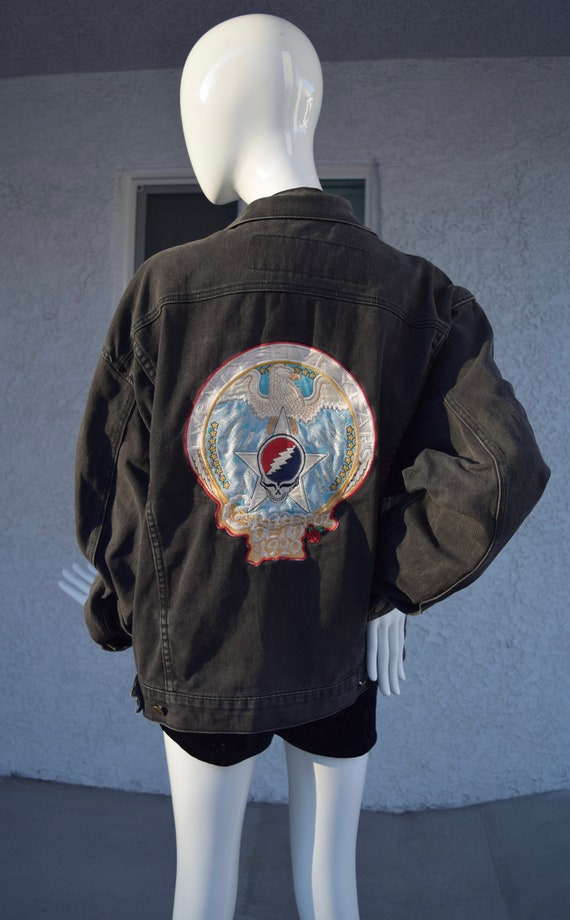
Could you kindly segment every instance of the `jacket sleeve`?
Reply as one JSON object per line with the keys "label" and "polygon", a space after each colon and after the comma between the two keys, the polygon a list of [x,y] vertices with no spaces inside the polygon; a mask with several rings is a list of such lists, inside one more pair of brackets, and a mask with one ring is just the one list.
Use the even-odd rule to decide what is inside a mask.
{"label": "jacket sleeve", "polygon": [[130,373],[125,362],[114,361],[108,351],[104,351],[99,361],[91,387],[77,445],[75,494],[76,498],[76,530],[80,548],[98,572],[84,609],[86,622],[92,638],[104,649],[117,651],[131,646],[132,612],[137,551],[144,521],[144,511],[148,486],[148,432],[137,407]]}
{"label": "jacket sleeve", "polygon": [[392,605],[406,613],[416,614],[476,580],[510,539],[541,496],[549,476],[524,409],[516,399],[510,384],[502,378],[493,360],[492,330],[483,312],[472,298],[455,308],[450,331],[435,360],[412,421],[398,453],[393,479],[400,486],[385,502],[380,516],[374,582],[374,595],[382,599],[372,616],[381,614]]}

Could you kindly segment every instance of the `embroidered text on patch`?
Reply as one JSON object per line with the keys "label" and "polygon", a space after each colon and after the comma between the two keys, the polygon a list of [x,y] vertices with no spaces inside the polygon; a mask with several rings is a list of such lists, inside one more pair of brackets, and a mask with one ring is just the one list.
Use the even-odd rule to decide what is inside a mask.
{"label": "embroidered text on patch", "polygon": [[372,413],[360,385],[350,373],[325,352],[295,343],[272,343],[250,349],[223,363],[202,388],[187,423],[185,445],[188,459],[203,488],[217,504],[216,525],[234,537],[244,536],[248,543],[247,562],[257,565],[269,560],[306,558],[306,542],[317,544],[323,534],[338,527],[333,508],[359,488],[371,467],[375,446],[375,433]]}

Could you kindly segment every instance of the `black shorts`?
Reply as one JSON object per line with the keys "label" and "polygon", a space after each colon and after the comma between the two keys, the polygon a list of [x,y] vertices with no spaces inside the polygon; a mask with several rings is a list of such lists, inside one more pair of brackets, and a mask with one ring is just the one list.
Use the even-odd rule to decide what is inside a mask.
{"label": "black shorts", "polygon": [[163,731],[188,753],[196,759],[218,766],[231,766],[260,753],[269,747],[273,737],[277,735],[292,745],[311,754],[337,758],[349,758],[361,756],[369,752],[377,741],[375,712],[376,708],[377,685],[373,684],[356,699],[355,703],[341,711],[325,718],[277,731],[245,734],[235,733],[227,734],[177,731],[161,725]]}

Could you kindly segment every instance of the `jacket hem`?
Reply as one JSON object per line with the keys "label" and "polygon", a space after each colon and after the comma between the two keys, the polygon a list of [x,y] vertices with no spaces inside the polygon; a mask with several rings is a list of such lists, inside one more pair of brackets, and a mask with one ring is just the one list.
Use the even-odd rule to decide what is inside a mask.
{"label": "jacket hem", "polygon": [[351,705],[370,684],[364,664],[359,669],[339,684],[312,689],[261,696],[239,697],[218,697],[163,690],[147,686],[139,677],[137,696],[144,716],[151,721],[160,723],[174,730],[213,733],[253,733],[263,731],[274,731],[326,717]]}

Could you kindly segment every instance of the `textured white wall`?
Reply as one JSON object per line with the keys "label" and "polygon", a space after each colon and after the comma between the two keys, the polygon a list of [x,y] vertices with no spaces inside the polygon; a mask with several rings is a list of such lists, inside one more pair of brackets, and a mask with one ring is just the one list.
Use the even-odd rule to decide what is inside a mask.
{"label": "textured white wall", "polygon": [[[325,103],[317,138],[319,162],[378,161],[382,236],[397,247],[425,255],[477,294],[497,330],[497,360],[525,404],[554,475],[542,503],[480,583],[409,623],[407,680],[401,699],[382,700],[379,709],[379,742],[371,757],[365,805],[391,810],[463,804],[569,785],[569,647],[564,580],[568,551],[568,492],[565,475],[568,408],[568,216],[570,212],[569,59],[475,61],[350,63],[325,67]],[[99,651],[88,638],[79,608],[56,588],[60,568],[78,556],[74,542],[72,479],[74,444],[89,383],[112,312],[119,251],[120,203],[117,178],[120,169],[187,167],[178,113],[178,72],[147,72],[16,79],[0,83],[3,126],[0,136],[2,427],[0,446],[3,503],[0,671],[2,694],[0,773],[140,790],[168,790],[159,729],[136,716],[128,694],[133,674],[130,653],[111,655]],[[279,742],[260,761],[252,791],[256,799],[283,800],[287,791]]]}

